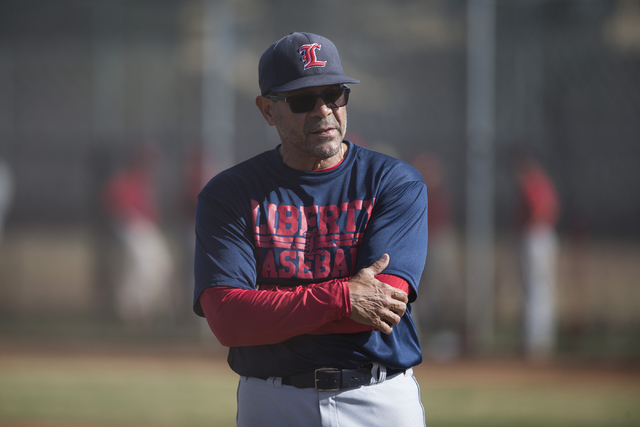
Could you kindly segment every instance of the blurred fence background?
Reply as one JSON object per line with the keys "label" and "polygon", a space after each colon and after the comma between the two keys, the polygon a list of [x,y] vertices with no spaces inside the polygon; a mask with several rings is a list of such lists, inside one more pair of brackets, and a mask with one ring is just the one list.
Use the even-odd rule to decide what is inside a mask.
{"label": "blurred fence background", "polygon": [[[468,177],[476,160],[468,147],[469,79],[468,2],[460,0],[397,1],[365,0],[305,3],[283,0],[57,0],[1,0],[0,5],[0,158],[8,166],[5,181],[7,205],[0,248],[0,334],[7,340],[21,340],[30,333],[75,333],[98,340],[118,331],[114,288],[122,267],[122,250],[105,212],[104,190],[109,178],[125,165],[136,148],[154,146],[159,159],[158,192],[160,224],[172,255],[171,298],[160,320],[165,327],[161,338],[197,343],[201,339],[190,306],[194,187],[215,172],[275,146],[279,141],[256,109],[258,59],[269,44],[292,31],[309,31],[329,37],[339,48],[345,73],[362,81],[352,88],[347,139],[413,163],[424,152],[439,160],[441,178],[449,192],[455,286],[465,296],[468,218]],[[496,17],[489,33],[493,39],[493,87],[486,108],[494,110],[490,156],[489,206],[491,238],[490,308],[491,354],[517,354],[522,294],[517,268],[515,217],[517,194],[508,154],[523,148],[534,154],[556,182],[561,200],[558,300],[559,356],[640,360],[640,29],[640,1],[631,0],[499,0],[487,3]],[[77,333],[78,325],[92,325],[96,328]],[[426,349],[438,353],[426,336]],[[67,326],[62,331],[52,327],[57,321]]]}

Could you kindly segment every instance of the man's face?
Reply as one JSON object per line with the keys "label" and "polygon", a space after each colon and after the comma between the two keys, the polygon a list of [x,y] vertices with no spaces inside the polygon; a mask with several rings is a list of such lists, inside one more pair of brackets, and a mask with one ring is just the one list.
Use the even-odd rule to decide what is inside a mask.
{"label": "man's face", "polygon": [[[292,113],[289,104],[284,101],[275,101],[273,117],[282,142],[282,149],[297,157],[314,158],[318,160],[324,160],[336,155],[340,150],[342,141],[346,132],[347,120],[346,106],[332,109],[326,106],[321,98],[318,98],[314,109],[306,113]],[[296,91],[279,94],[281,96],[289,96],[303,94],[319,94],[330,90],[339,89],[342,85],[333,85],[307,88]]]}

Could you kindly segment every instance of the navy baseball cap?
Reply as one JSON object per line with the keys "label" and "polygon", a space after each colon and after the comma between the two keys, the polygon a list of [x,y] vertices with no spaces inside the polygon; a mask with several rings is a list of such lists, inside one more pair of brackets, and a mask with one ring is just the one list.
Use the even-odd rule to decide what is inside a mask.
{"label": "navy baseball cap", "polygon": [[329,39],[315,34],[309,33],[294,32],[284,37],[273,44],[264,52],[259,61],[259,86],[263,96],[270,92],[288,92],[308,87],[350,83],[359,83],[359,81],[345,76],[337,49]]}

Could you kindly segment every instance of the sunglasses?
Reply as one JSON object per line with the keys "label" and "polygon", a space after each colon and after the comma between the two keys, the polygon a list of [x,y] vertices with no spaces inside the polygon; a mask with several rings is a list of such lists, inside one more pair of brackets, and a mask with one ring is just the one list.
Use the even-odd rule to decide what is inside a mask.
{"label": "sunglasses", "polygon": [[317,103],[317,99],[321,98],[326,106],[332,109],[334,109],[346,106],[349,98],[350,88],[344,85],[342,88],[328,91],[318,94],[302,94],[285,97],[274,95],[266,95],[267,98],[275,100],[280,100],[288,102],[292,113],[305,113],[313,111]]}

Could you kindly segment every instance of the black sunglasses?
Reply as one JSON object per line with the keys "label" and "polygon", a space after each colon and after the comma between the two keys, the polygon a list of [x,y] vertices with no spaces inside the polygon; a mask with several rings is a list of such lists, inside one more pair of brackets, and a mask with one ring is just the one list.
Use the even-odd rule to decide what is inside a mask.
{"label": "black sunglasses", "polygon": [[333,109],[346,106],[349,98],[350,88],[344,85],[342,88],[328,91],[318,94],[302,94],[285,97],[274,95],[266,95],[267,98],[275,100],[280,100],[288,102],[292,113],[306,113],[314,110],[317,103],[317,99],[321,98],[326,106]]}

